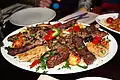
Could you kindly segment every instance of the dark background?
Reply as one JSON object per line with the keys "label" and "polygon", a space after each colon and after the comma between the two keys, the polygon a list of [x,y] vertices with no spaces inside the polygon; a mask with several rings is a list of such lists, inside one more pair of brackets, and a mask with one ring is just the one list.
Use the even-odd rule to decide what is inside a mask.
{"label": "dark background", "polygon": [[[4,8],[13,4],[17,3],[19,0],[0,0],[0,8]],[[62,6],[68,6],[69,4],[69,8],[72,8],[72,5],[73,7],[78,5],[78,1],[80,0],[62,0]],[[103,0],[92,0],[92,4],[93,2],[92,7],[95,6],[100,6],[100,5],[102,1]],[[56,2],[56,0],[53,0],[53,2]]]}
{"label": "dark background", "polygon": [[13,4],[17,3],[17,0],[0,0],[0,8],[5,8]]}

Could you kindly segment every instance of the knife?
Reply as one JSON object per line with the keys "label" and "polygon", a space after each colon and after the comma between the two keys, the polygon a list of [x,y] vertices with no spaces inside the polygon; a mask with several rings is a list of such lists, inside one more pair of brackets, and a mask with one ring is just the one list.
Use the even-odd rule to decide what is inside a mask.
{"label": "knife", "polygon": [[[80,14],[76,16],[69,18],[63,21],[66,21],[74,19],[78,19],[82,18],[88,14],[87,11],[86,13]],[[88,16],[84,18],[90,17]]]}

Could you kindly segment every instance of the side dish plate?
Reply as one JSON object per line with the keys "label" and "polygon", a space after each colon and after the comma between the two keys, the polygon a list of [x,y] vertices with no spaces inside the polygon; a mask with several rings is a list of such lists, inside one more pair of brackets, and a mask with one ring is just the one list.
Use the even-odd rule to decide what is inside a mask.
{"label": "side dish plate", "polygon": [[40,23],[47,22],[51,20],[56,16],[56,12],[54,10],[47,8],[40,8],[34,7],[36,8],[29,8],[21,10],[17,12],[12,15],[11,16],[9,19],[12,24],[19,26],[24,26],[34,24]]}
{"label": "side dish plate", "polygon": [[112,17],[114,19],[118,18],[118,13],[111,13],[107,14],[99,15],[100,16],[96,17],[96,19],[95,19],[98,24],[107,29],[113,32],[120,34],[120,32],[117,31],[110,28],[105,25],[108,24],[104,21],[109,17]]}

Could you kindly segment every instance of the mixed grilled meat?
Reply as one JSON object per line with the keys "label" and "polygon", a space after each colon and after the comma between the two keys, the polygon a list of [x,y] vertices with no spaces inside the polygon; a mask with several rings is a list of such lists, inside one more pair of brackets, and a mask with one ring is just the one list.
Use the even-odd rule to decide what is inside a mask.
{"label": "mixed grilled meat", "polygon": [[[46,46],[49,50],[45,51],[47,52],[43,54],[43,56],[47,56],[47,60],[46,63],[48,68],[52,68],[69,59],[71,53],[79,59],[83,59],[85,63],[89,65],[93,63],[96,59],[96,56],[88,50],[88,49],[85,44],[87,42],[91,42],[95,36],[103,37],[107,35],[107,33],[103,31],[100,31],[97,27],[96,29],[95,25],[91,25],[85,28],[82,28],[82,29],[77,25],[76,24],[75,19],[64,24],[59,23],[52,25],[48,24],[43,26],[42,24],[36,25],[36,27],[26,27],[28,28],[24,31],[9,37],[8,40],[9,41],[13,42],[12,47],[6,47],[7,51],[8,49],[8,54],[14,56],[18,54],[21,54],[25,52],[38,46]],[[70,60],[69,61],[70,63]]]}

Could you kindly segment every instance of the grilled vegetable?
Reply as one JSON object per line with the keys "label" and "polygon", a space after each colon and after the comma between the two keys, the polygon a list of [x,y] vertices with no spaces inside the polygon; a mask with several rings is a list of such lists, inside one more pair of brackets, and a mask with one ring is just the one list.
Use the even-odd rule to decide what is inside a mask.
{"label": "grilled vegetable", "polygon": [[30,66],[30,68],[32,68],[36,66],[38,63],[39,65],[40,60],[35,60]]}
{"label": "grilled vegetable", "polygon": [[51,35],[54,36],[58,36],[60,34],[60,30],[55,28],[53,29],[51,29],[55,32]]}
{"label": "grilled vegetable", "polygon": [[68,59],[69,64],[73,66],[77,65],[80,61],[80,57],[79,56],[77,53],[71,52]]}
{"label": "grilled vegetable", "polygon": [[48,31],[48,34],[44,37],[46,41],[47,41],[51,40],[60,34],[60,30],[56,28],[53,29]]}
{"label": "grilled vegetable", "polygon": [[98,36],[95,36],[92,41],[93,44],[97,44],[101,41],[102,37]]}
{"label": "grilled vegetable", "polygon": [[68,30],[68,32],[77,31],[75,32],[80,32],[80,27],[77,25],[73,27]]}

